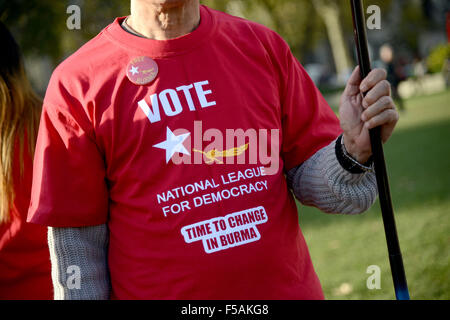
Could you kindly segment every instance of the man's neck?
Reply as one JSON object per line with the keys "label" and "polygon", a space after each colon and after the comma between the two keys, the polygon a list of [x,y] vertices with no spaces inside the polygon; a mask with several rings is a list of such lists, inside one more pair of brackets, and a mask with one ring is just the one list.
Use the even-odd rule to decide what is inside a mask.
{"label": "man's neck", "polygon": [[148,38],[158,40],[166,40],[176,38],[187,34],[193,31],[200,23],[200,19],[199,0],[194,0],[180,1],[177,3],[157,5],[155,4],[149,4],[142,0],[131,0],[131,14],[127,21],[128,26],[132,28],[136,32]]}

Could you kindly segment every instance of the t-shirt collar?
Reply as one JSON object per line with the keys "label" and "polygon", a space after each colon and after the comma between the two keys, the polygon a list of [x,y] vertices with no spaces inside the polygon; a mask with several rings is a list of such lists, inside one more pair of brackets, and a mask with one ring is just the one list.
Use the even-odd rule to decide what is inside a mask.
{"label": "t-shirt collar", "polygon": [[136,51],[154,58],[182,54],[192,50],[204,43],[214,31],[215,27],[214,17],[208,8],[202,5],[200,8],[200,24],[195,30],[190,33],[174,39],[166,40],[156,40],[139,37],[131,34],[123,29],[121,24],[126,17],[122,17],[116,18],[114,22],[105,29],[104,34],[112,40],[126,49]]}

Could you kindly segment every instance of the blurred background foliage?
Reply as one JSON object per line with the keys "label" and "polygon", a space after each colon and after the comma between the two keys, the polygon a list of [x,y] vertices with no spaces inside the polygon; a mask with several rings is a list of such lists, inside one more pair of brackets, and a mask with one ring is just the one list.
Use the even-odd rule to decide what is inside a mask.
{"label": "blurred background foliage", "polygon": [[[338,0],[204,0],[201,2],[213,8],[259,22],[277,31],[289,43],[294,54],[304,63],[313,61],[318,46],[331,46],[330,51],[334,60],[329,69],[340,73],[354,63],[352,47],[352,22],[349,1]],[[0,17],[12,30],[26,55],[47,55],[55,65],[86,42],[97,34],[116,17],[129,14],[129,1],[119,0],[99,1],[75,0],[0,0]],[[377,32],[385,35],[384,40],[400,45],[413,55],[420,51],[418,31],[443,28],[442,18],[434,19],[432,10],[442,10],[448,1],[442,0],[366,0],[367,5],[379,5],[383,14],[383,23],[389,27]],[[78,5],[81,9],[82,28],[78,30],[68,30],[65,23],[68,17],[66,7],[73,4]],[[396,11],[394,18],[384,13]],[[420,52],[423,56],[429,52]]]}
{"label": "blurred background foliage", "polygon": [[450,45],[448,44],[443,44],[435,47],[430,53],[428,57],[427,62],[428,70],[432,73],[434,73],[441,72],[445,62],[450,56]]}

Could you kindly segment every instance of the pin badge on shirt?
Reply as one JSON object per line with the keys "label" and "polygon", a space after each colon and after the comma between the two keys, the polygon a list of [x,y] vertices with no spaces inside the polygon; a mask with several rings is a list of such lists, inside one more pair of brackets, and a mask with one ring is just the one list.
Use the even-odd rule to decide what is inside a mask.
{"label": "pin badge on shirt", "polygon": [[128,65],[126,71],[128,79],[133,83],[139,85],[145,85],[151,83],[156,77],[158,73],[158,66],[156,62],[152,59],[148,57],[144,56],[139,56],[141,57],[136,57],[131,60]]}

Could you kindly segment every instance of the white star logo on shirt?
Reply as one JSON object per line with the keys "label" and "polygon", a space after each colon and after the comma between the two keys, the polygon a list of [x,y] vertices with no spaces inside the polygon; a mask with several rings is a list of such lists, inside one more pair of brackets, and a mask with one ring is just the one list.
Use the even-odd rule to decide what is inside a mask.
{"label": "white star logo on shirt", "polygon": [[168,163],[172,157],[176,152],[185,154],[190,155],[190,154],[187,149],[183,146],[183,143],[190,134],[191,133],[187,133],[176,136],[167,126],[166,136],[166,140],[153,146],[154,147],[167,150],[166,151],[166,163]]}
{"label": "white star logo on shirt", "polygon": [[134,75],[138,73],[139,73],[138,68],[140,67],[132,66],[130,70],[128,71]]}

